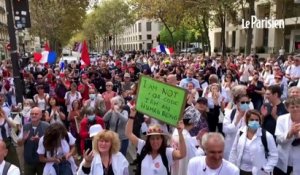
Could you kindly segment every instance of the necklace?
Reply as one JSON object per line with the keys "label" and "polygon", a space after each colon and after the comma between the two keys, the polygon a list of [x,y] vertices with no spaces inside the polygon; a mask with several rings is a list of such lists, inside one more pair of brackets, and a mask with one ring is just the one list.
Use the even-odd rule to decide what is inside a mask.
{"label": "necklace", "polygon": [[[222,163],[217,174],[215,175],[220,175],[221,172],[223,167],[223,160]],[[206,175],[207,166],[208,168],[207,164],[206,164],[203,170],[203,173],[204,171]]]}

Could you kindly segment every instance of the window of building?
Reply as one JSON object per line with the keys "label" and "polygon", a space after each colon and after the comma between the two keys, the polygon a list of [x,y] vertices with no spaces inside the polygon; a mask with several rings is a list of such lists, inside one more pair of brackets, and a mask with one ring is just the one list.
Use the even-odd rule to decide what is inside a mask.
{"label": "window of building", "polygon": [[232,47],[235,48],[236,42],[236,31],[233,31],[232,34]]}
{"label": "window of building", "polygon": [[147,40],[151,40],[152,39],[152,35],[147,35]]}
{"label": "window of building", "polygon": [[146,29],[147,31],[151,31],[152,29],[152,22],[147,22],[146,25]]}
{"label": "window of building", "polygon": [[144,49],[142,47],[142,43],[140,43],[139,46],[138,50],[139,49],[140,50]]}
{"label": "window of building", "polygon": [[263,47],[268,47],[268,29],[263,29]]}
{"label": "window of building", "polygon": [[139,40],[142,40],[142,35],[139,35]]}
{"label": "window of building", "polygon": [[147,50],[151,50],[152,48],[152,43],[147,43]]}
{"label": "window of building", "polygon": [[142,30],[142,24],[140,23],[138,23],[138,32],[141,32]]}

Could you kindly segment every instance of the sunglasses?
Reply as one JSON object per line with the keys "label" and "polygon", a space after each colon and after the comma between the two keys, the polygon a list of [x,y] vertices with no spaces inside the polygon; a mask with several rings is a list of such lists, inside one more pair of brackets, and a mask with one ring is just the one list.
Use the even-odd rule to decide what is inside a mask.
{"label": "sunglasses", "polygon": [[250,104],[250,101],[242,101],[239,103],[244,104]]}

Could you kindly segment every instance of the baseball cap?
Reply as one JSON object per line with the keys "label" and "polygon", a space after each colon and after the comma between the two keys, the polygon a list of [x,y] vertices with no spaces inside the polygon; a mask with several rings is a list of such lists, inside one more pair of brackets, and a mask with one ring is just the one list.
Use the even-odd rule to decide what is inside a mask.
{"label": "baseball cap", "polygon": [[85,74],[82,74],[81,77],[83,79],[87,79],[89,77]]}
{"label": "baseball cap", "polygon": [[99,124],[95,124],[91,126],[89,130],[89,137],[92,137],[96,135],[103,130],[102,126]]}
{"label": "baseball cap", "polygon": [[187,124],[197,124],[200,119],[200,115],[201,115],[199,111],[194,107],[192,106],[190,106],[186,108],[184,112],[183,119],[184,123]]}

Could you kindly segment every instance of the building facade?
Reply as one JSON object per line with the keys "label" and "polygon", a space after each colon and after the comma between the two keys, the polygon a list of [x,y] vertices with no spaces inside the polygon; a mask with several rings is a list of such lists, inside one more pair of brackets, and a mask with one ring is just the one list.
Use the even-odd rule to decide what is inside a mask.
{"label": "building facade", "polygon": [[110,49],[115,50],[131,51],[134,50],[143,50],[145,51],[157,46],[158,45],[157,38],[157,37],[162,29],[163,25],[158,22],[154,20],[153,20],[142,19],[137,21],[132,25],[126,27],[123,33],[119,34],[116,36],[112,36],[111,42],[110,40],[108,44],[105,42],[101,41],[96,43],[102,52]]}
{"label": "building facade", "polygon": [[[278,20],[282,19],[285,25],[284,29],[278,28],[253,28],[253,37],[251,49],[252,53],[264,54],[268,54],[277,53],[282,48],[287,52],[291,53],[294,52],[300,52],[300,4],[295,0],[284,0],[286,1],[278,0],[269,1],[267,0],[260,0],[255,2],[255,14],[257,19],[274,19]],[[226,46],[230,52],[237,53],[243,53],[246,45],[246,29],[243,28],[242,25],[234,25],[226,21],[226,30],[225,34],[226,42]],[[213,28],[209,33],[211,44],[212,51],[217,52],[221,50],[221,28]],[[241,22],[242,11],[238,13]]]}
{"label": "building facade", "polygon": [[7,54],[6,46],[9,42],[9,40],[7,28],[7,22],[6,9],[5,0],[0,0],[0,59],[5,59]]}

